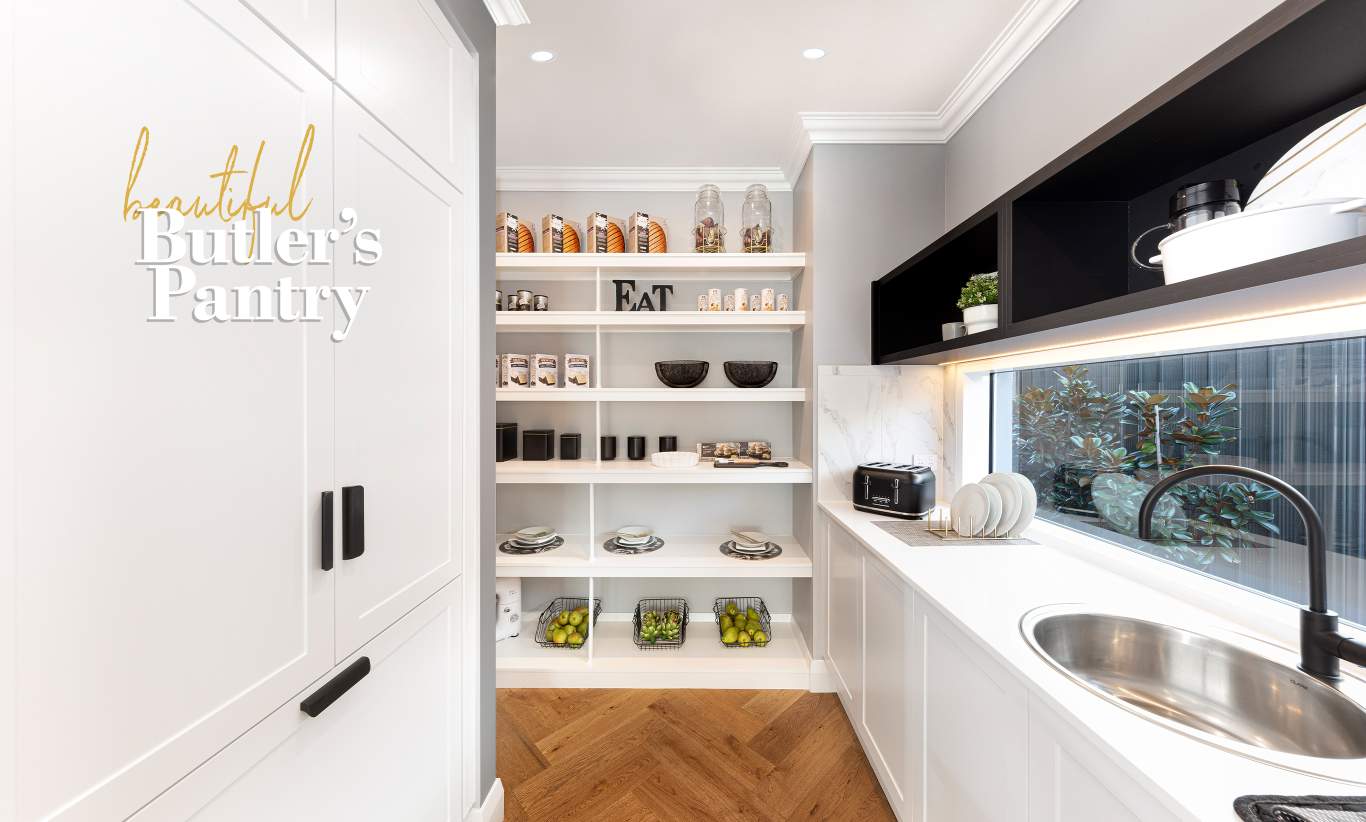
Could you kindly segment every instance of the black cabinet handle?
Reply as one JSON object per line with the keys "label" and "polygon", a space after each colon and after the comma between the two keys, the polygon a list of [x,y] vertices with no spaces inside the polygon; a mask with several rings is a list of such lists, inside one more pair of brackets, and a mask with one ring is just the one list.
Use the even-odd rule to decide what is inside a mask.
{"label": "black cabinet handle", "polygon": [[333,505],[334,491],[323,491],[321,497],[320,529],[321,535],[321,568],[325,571],[331,571],[334,565],[333,546]]}
{"label": "black cabinet handle", "polygon": [[359,485],[342,487],[342,531],[342,560],[350,560],[360,557],[365,551],[364,498],[364,487]]}
{"label": "black cabinet handle", "polygon": [[360,657],[335,677],[304,699],[300,704],[300,709],[311,717],[318,716],[370,672],[371,664],[368,657]]}

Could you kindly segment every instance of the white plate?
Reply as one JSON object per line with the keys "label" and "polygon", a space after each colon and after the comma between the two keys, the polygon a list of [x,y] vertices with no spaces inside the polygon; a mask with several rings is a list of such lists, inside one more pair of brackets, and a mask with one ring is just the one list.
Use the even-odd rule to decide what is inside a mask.
{"label": "white plate", "polygon": [[768,542],[761,545],[748,545],[742,542],[735,540],[731,540],[731,545],[734,550],[741,553],[752,554],[761,554],[767,552],[769,548]]}
{"label": "white plate", "polygon": [[1015,524],[1007,534],[1012,537],[1018,537],[1034,521],[1038,503],[1036,490],[1032,482],[1024,475],[1017,473],[1010,474],[1020,488],[1021,512]]}
{"label": "white plate", "polygon": [[1022,504],[1020,489],[1017,483],[1008,472],[995,472],[984,477],[980,484],[991,486],[997,490],[1002,500],[1002,511],[1001,516],[994,529],[996,535],[1004,536],[1015,526],[1020,516]]}
{"label": "white plate", "polygon": [[653,535],[653,531],[650,527],[630,525],[632,526],[624,526],[616,530],[614,535],[621,544],[641,543],[648,542]]}
{"label": "white plate", "polygon": [[556,529],[546,526],[528,526],[517,531],[512,535],[515,541],[521,541],[531,543],[535,543],[547,541],[554,539],[557,534]]}
{"label": "white plate", "polygon": [[737,543],[744,545],[759,546],[765,546],[770,540],[768,536],[762,532],[733,529],[730,533]]}
{"label": "white plate", "polygon": [[951,515],[953,529],[962,536],[975,536],[981,531],[986,522],[990,509],[987,497],[980,486],[973,483],[965,483],[954,496],[951,502]]}
{"label": "white plate", "polygon": [[990,484],[978,482],[978,486],[987,497],[988,512],[986,521],[977,535],[987,537],[995,535],[995,529],[1001,518],[1003,511],[1003,500],[998,490]]}

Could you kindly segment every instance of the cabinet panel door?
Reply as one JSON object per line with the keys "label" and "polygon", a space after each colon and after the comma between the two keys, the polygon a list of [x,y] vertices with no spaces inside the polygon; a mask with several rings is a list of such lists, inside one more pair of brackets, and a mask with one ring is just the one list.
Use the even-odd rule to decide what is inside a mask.
{"label": "cabinet panel door", "polygon": [[1029,703],[1029,822],[1089,822],[1102,819],[1111,822],[1170,822],[1176,818],[1102,754],[1054,715],[1049,709],[1031,697]]}
{"label": "cabinet panel door", "polygon": [[905,808],[911,795],[912,696],[916,691],[913,675],[913,595],[900,578],[880,561],[870,556],[863,561],[864,649],[863,728],[874,749],[868,755],[882,764],[887,799],[898,809]]}
{"label": "cabinet panel door", "polygon": [[133,818],[133,822],[232,822],[373,821],[440,822],[463,819],[472,799],[462,794],[462,771],[465,760],[461,730],[462,595],[459,583],[447,586],[328,673],[334,676],[361,655],[370,659],[372,671],[315,718],[300,711],[299,702],[328,679],[319,680]]}
{"label": "cabinet panel door", "polygon": [[864,620],[862,583],[864,548],[837,524],[827,521],[829,605],[827,609],[828,627],[827,633],[829,662],[836,675],[836,684],[851,713],[851,722],[858,720],[862,713],[863,624]]}
{"label": "cabinet panel door", "polygon": [[[130,194],[134,199],[205,196],[212,203],[229,148],[239,145],[237,199],[259,144],[265,142],[252,196],[285,198],[307,125],[318,127],[298,202],[312,201],[304,227],[321,228],[331,216],[330,91],[325,77],[240,4],[226,0],[151,0],[135,3],[14,3],[14,157],[14,226],[14,269],[2,265],[3,299],[17,308],[0,336],[14,340],[12,414],[14,517],[5,522],[15,543],[15,704],[18,820],[122,819],[333,666],[331,578],[319,565],[319,493],[331,487],[331,346],[323,322],[193,322],[191,294],[170,301],[174,322],[152,322],[152,273],[139,264],[141,223],[122,214],[139,129],[147,126],[151,140]],[[330,267],[190,264],[201,286],[271,286],[286,275],[297,285],[331,283]],[[226,228],[214,213],[186,227]]]}
{"label": "cabinet panel door", "polygon": [[335,46],[336,24],[336,0],[240,0],[268,22],[330,76],[335,75],[336,50]]}
{"label": "cabinet panel door", "polygon": [[917,608],[917,621],[923,634],[923,673],[924,691],[920,759],[924,772],[923,807],[919,818],[936,822],[1022,822],[1027,818],[1028,722],[1026,692],[942,615],[928,605]]}
{"label": "cabinet panel door", "polygon": [[476,78],[475,58],[465,47],[434,0],[337,0],[337,80],[341,86],[451,182],[461,187],[472,165],[469,159],[476,137],[471,130]]}
{"label": "cabinet panel door", "polygon": [[454,299],[473,299],[463,291],[456,292],[465,265],[463,196],[343,93],[336,93],[336,195],[339,208],[355,208],[358,228],[378,229],[383,253],[374,265],[358,265],[349,249],[335,259],[339,286],[370,287],[344,341],[336,345],[336,465],[338,485],[364,487],[364,554],[337,564],[337,658],[349,654],[459,573],[463,502],[463,472],[453,445],[466,406],[473,404],[474,376],[455,373],[469,361],[459,347],[466,338],[453,327]]}

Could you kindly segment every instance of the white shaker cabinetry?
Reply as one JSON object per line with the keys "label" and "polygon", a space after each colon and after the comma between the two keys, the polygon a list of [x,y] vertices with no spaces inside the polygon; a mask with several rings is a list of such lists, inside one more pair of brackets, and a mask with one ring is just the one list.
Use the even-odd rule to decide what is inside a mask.
{"label": "white shaker cabinetry", "polygon": [[291,42],[330,77],[336,74],[336,10],[334,0],[240,0],[267,21],[285,38]]}
{"label": "white shaker cabinetry", "polygon": [[133,822],[241,822],[293,822],[316,819],[331,822],[371,822],[378,819],[431,822],[463,819],[469,802],[462,800],[463,751],[461,725],[462,602],[459,583],[449,585],[336,667],[335,675],[364,656],[371,670],[315,718],[303,713],[298,704],[317,690],[306,691],[275,712],[238,741],[134,817]]}
{"label": "white shaker cabinetry", "polygon": [[[429,106],[404,94],[371,98],[392,117],[382,126],[348,99],[309,58],[326,67],[331,2],[154,0],[124,5],[78,0],[68,3],[22,3],[0,13],[0,36],[16,48],[0,71],[0,137],[5,228],[0,229],[0,289],[0,409],[0,491],[15,501],[0,537],[0,564],[15,572],[0,587],[15,598],[0,628],[13,642],[12,662],[0,670],[0,806],[0,820],[124,820],[172,787],[207,818],[299,819],[380,818],[461,818],[474,800],[470,735],[475,653],[459,653],[461,636],[478,636],[480,622],[460,575],[474,554],[471,469],[482,444],[474,398],[452,383],[474,365],[475,230],[462,177],[432,171],[441,165],[472,175],[473,159],[452,167],[446,148],[475,146],[474,61],[441,15],[428,23],[462,51],[425,82],[412,65],[386,66],[408,34],[378,27],[373,36],[400,38],[364,63],[370,73],[396,72],[425,88],[458,89],[441,150],[422,158]],[[347,341],[329,339],[344,322],[335,300],[322,300],[323,322],[192,321],[193,294],[172,301],[175,322],[152,322],[152,275],[140,260],[140,225],[123,215],[124,200],[215,198],[214,177],[238,145],[236,203],[262,143],[252,199],[285,200],[307,127],[315,134],[294,212],[311,202],[299,229],[333,228],[341,206],[357,209],[357,228],[380,228],[385,256],[375,266],[354,266],[349,231],[324,266],[190,264],[201,286],[370,285]],[[357,653],[370,654],[376,669],[315,721],[300,713],[299,700],[338,674]],[[365,554],[343,559],[343,485],[366,487]],[[335,492],[333,567],[324,569],[322,494]],[[240,744],[266,727],[287,729],[265,748]],[[213,772],[224,783],[191,797],[196,776]],[[187,221],[190,228],[224,228],[212,215]],[[134,147],[144,126],[150,139],[139,166]]]}
{"label": "white shaker cabinetry", "polygon": [[[14,266],[0,266],[0,288],[16,309],[1,333],[14,339],[14,380],[0,388],[0,401],[13,409],[14,459],[0,466],[14,486],[15,620],[16,807],[0,819],[122,819],[333,666],[332,579],[319,565],[320,494],[332,487],[332,345],[321,323],[192,323],[188,297],[174,304],[176,322],[149,322],[152,276],[139,260],[139,225],[121,214],[135,142],[144,125],[151,136],[132,198],[206,193],[230,146],[266,144],[258,179],[284,196],[306,124],[317,123],[318,135],[301,193],[314,201],[306,227],[325,227],[332,211],[330,83],[312,65],[237,2],[156,0],[137,3],[15,4],[14,158],[14,215]],[[272,283],[282,267],[195,266],[201,286]],[[331,271],[325,267],[288,269],[297,282],[330,282]],[[232,70],[166,70],[174,66],[232,66]]]}
{"label": "white shaker cabinetry", "polygon": [[476,69],[473,57],[447,23],[435,0],[337,0],[337,83],[390,128],[448,180],[457,184],[468,177],[477,134],[473,126]]}
{"label": "white shaker cabinetry", "polygon": [[370,288],[345,342],[336,347],[336,485],[364,487],[365,553],[337,562],[337,655],[347,655],[460,572],[460,536],[465,527],[466,463],[454,448],[477,397],[473,380],[459,378],[469,361],[467,336],[453,325],[460,305],[469,305],[469,295],[458,291],[465,274],[464,196],[341,91],[336,98],[336,201],[357,210],[359,225],[381,231],[384,253],[374,265],[357,265],[348,253],[336,258],[337,285]]}
{"label": "white shaker cabinetry", "polygon": [[902,822],[1073,822],[1175,819],[1157,799],[1032,695],[1026,685],[896,571],[834,520],[823,516],[829,584],[827,660],[835,674],[837,692],[894,812]]}

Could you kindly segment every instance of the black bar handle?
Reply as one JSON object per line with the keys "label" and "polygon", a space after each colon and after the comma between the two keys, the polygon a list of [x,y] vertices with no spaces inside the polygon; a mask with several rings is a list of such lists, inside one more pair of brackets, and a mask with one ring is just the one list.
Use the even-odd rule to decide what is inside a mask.
{"label": "black bar handle", "polygon": [[342,544],[342,560],[350,560],[360,557],[365,552],[364,487],[359,485],[342,487]]}
{"label": "black bar handle", "polygon": [[318,716],[370,672],[371,664],[368,657],[360,657],[336,676],[300,702],[300,709],[310,717]]}
{"label": "black bar handle", "polygon": [[331,571],[334,565],[333,542],[334,533],[333,520],[333,509],[334,491],[323,491],[321,497],[321,567],[323,571]]}

